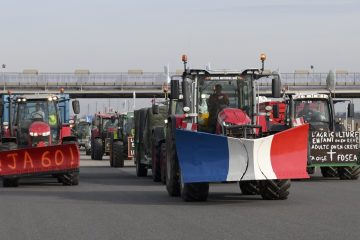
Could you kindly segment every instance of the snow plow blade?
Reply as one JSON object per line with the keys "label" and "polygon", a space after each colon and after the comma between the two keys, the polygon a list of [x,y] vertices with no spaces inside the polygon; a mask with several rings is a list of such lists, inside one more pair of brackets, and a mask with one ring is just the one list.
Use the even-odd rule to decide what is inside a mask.
{"label": "snow plow blade", "polygon": [[63,172],[70,171],[78,171],[79,167],[80,156],[78,148],[76,144],[66,144],[60,145],[42,147],[38,147],[19,149],[0,152],[0,176],[33,176],[42,174]]}
{"label": "snow plow blade", "polygon": [[255,139],[241,139],[205,133],[180,130],[176,129],[176,149],[183,181],[184,183],[203,182],[219,182],[230,181],[253,180],[280,179],[298,179],[309,178],[306,169],[307,165],[308,143],[308,124],[297,127],[266,137]]}

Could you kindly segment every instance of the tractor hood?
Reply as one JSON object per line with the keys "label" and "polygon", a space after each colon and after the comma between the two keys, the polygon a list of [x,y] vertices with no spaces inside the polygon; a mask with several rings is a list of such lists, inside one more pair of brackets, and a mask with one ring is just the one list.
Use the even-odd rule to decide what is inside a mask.
{"label": "tractor hood", "polygon": [[221,126],[222,124],[231,125],[242,125],[249,124],[251,123],[251,119],[249,117],[246,113],[246,112],[240,109],[232,108],[224,108],[218,115],[218,122]]}
{"label": "tractor hood", "polygon": [[40,121],[36,121],[32,123],[29,128],[29,132],[30,136],[46,136],[50,135],[50,127],[47,123]]}

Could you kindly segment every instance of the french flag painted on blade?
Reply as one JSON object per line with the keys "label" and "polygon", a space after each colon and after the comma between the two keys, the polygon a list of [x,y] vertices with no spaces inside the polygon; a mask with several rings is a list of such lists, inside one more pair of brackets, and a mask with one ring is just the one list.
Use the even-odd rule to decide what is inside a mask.
{"label": "french flag painted on blade", "polygon": [[240,139],[205,133],[188,131],[176,129],[176,149],[182,176],[184,183],[199,182],[217,182],[230,181],[251,180],[284,179],[309,178],[306,171],[307,161],[308,135],[308,124],[293,128],[277,134],[257,139]]}

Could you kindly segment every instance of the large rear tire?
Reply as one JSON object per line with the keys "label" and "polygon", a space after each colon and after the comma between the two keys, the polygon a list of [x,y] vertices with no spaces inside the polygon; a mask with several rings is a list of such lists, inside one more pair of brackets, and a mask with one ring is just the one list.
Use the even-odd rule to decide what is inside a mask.
{"label": "large rear tire", "polygon": [[320,168],[322,176],[325,177],[337,177],[338,175],[337,169],[334,167],[322,167]]}
{"label": "large rear tire", "polygon": [[180,175],[178,161],[177,157],[175,141],[172,128],[171,129],[171,124],[169,121],[167,129],[166,144],[166,187],[167,191],[170,196],[180,196],[180,181],[179,177]]}
{"label": "large rear tire", "polygon": [[240,181],[239,184],[240,189],[243,195],[256,195],[260,194],[259,186],[259,182],[255,180],[251,181]]}
{"label": "large rear tire", "polygon": [[117,168],[121,168],[124,167],[124,161],[123,150],[123,146],[122,142],[118,141],[114,141],[116,142],[113,142],[112,153],[113,167]]}
{"label": "large rear tire", "polygon": [[161,180],[161,176],[160,159],[160,146],[156,145],[156,147],[153,139],[152,156],[152,177],[154,182],[160,182]]}
{"label": "large rear tire", "polygon": [[94,150],[93,152],[94,160],[102,160],[103,154],[104,154],[103,151],[103,144],[102,139],[98,138],[94,139],[94,145],[93,150]]}
{"label": "large rear tire", "polygon": [[353,167],[338,167],[338,174],[340,178],[340,179],[345,180],[357,180],[359,178],[360,170],[360,166],[357,166]]}
{"label": "large rear tire", "polygon": [[259,181],[259,187],[260,193],[263,199],[268,200],[284,200],[288,198],[290,185],[290,180],[261,180],[263,181]]}
{"label": "large rear tire", "polygon": [[145,177],[147,176],[147,172],[148,172],[146,167],[145,165],[141,163],[141,155],[139,150],[137,154],[136,155],[136,159],[135,157],[136,163],[136,173],[137,177]]}
{"label": "large rear tire", "polygon": [[59,180],[63,183],[64,186],[72,186],[79,185],[79,172],[70,172],[59,176]]}

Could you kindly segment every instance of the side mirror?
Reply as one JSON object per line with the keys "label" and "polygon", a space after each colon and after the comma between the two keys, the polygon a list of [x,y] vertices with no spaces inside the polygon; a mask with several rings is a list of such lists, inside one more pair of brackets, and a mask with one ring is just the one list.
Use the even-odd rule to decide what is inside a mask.
{"label": "side mirror", "polygon": [[273,118],[279,118],[279,106],[280,105],[276,104],[274,105],[273,106],[273,111],[272,109],[273,113]]}
{"label": "side mirror", "polygon": [[179,80],[171,80],[170,85],[171,90],[170,99],[179,99],[179,93],[180,95],[179,87],[180,89]]}
{"label": "side mirror", "polygon": [[0,118],[2,118],[4,109],[4,102],[2,101],[0,101]]}
{"label": "side mirror", "polygon": [[72,103],[73,110],[75,114],[79,114],[80,112],[80,105],[78,100],[73,100]]}
{"label": "side mirror", "polygon": [[280,98],[281,96],[281,84],[280,75],[278,73],[274,73],[273,75],[272,84],[272,97],[275,98]]}
{"label": "side mirror", "polygon": [[152,107],[152,113],[155,114],[159,114],[159,105],[153,104]]}
{"label": "side mirror", "polygon": [[355,114],[354,113],[354,104],[353,103],[349,103],[348,106],[348,111],[347,115],[349,118],[353,118]]}

